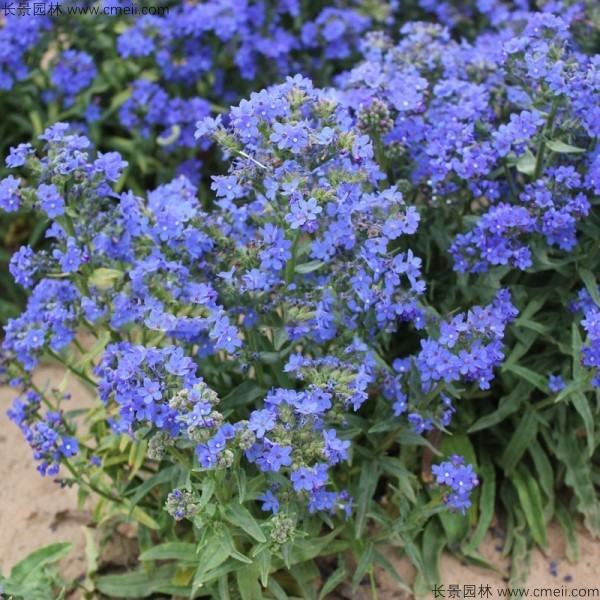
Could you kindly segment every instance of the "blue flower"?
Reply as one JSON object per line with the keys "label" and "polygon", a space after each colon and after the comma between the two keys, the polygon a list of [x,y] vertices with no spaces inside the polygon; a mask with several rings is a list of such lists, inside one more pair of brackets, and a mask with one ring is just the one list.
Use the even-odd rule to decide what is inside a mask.
{"label": "blue flower", "polygon": [[257,496],[257,500],[263,502],[262,510],[267,511],[271,511],[275,514],[278,514],[279,506],[280,505],[279,501],[276,497],[271,490],[267,489],[264,494]]}
{"label": "blue flower", "polygon": [[263,438],[266,432],[272,430],[275,426],[276,421],[275,420],[276,416],[269,410],[258,410],[251,413],[248,426],[250,430],[254,431],[257,438]]}
{"label": "blue flower", "polygon": [[1,209],[7,212],[13,212],[18,210],[20,205],[20,200],[19,185],[22,180],[14,178],[11,174],[0,182],[0,209]]}
{"label": "blue flower", "polygon": [[140,388],[139,393],[143,401],[147,404],[149,404],[156,400],[160,400],[162,398],[162,394],[159,383],[150,379],[146,377],[143,382],[143,386]]}
{"label": "blue flower", "polygon": [[77,244],[76,239],[70,236],[67,240],[66,250],[64,252],[56,248],[53,252],[53,257],[58,260],[63,272],[65,273],[77,271],[83,261],[83,253]]}
{"label": "blue flower", "polygon": [[311,223],[316,220],[317,215],[321,213],[323,209],[319,206],[315,198],[310,198],[307,200],[301,199],[292,203],[290,207],[291,213],[286,215],[285,219],[290,225],[291,229],[297,229]]}
{"label": "blue flower", "polygon": [[61,197],[55,184],[45,185],[47,184],[40,184],[38,188],[38,198],[41,207],[47,214],[51,218],[55,218],[64,214],[65,210],[65,204],[63,198]]}
{"label": "blue flower", "polygon": [[265,462],[264,466],[269,468],[264,468],[262,470],[279,471],[282,466],[290,466],[292,463],[291,453],[293,449],[289,446],[281,446],[278,444],[272,444],[264,455],[263,461]]}
{"label": "blue flower", "polygon": [[275,123],[273,127],[273,132],[270,136],[270,140],[277,145],[280,150],[289,149],[296,154],[300,153],[302,149],[308,145],[308,134],[304,124],[291,125],[289,124]]}
{"label": "blue flower", "polygon": [[98,152],[98,156],[94,163],[95,170],[103,174],[108,181],[114,182],[118,180],[124,168],[128,165],[127,161],[122,160],[121,155],[117,152],[110,152],[104,153]]}
{"label": "blue flower", "polygon": [[552,375],[552,373],[549,377],[549,388],[551,392],[556,393],[560,391],[565,388],[565,383],[560,375]]}
{"label": "blue flower", "polygon": [[10,153],[6,160],[6,165],[10,168],[14,168],[22,166],[26,164],[28,158],[34,154],[34,150],[31,144],[27,143],[22,143],[17,146],[10,149]]}

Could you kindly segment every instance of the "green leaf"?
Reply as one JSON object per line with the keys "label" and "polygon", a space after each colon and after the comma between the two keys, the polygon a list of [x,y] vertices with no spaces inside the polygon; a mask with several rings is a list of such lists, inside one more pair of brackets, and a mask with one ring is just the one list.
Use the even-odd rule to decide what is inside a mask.
{"label": "green leaf", "polygon": [[591,457],[595,450],[595,443],[594,439],[595,425],[593,416],[588,399],[585,394],[580,391],[574,391],[571,396],[573,404],[575,408],[581,417],[585,426],[588,449],[588,455]]}
{"label": "green leaf", "polygon": [[272,593],[276,600],[289,600],[289,596],[288,596],[283,588],[277,581],[275,578],[270,578],[268,583],[267,589]]}
{"label": "green leaf", "polygon": [[338,558],[338,567],[327,579],[321,589],[319,595],[319,600],[322,600],[337,587],[347,579],[349,572],[346,564],[341,554]]}
{"label": "green leaf", "polygon": [[448,456],[455,454],[461,455],[465,458],[467,463],[471,463],[476,469],[477,465],[477,455],[469,437],[463,433],[457,432],[452,435],[444,435],[441,444],[441,450],[443,455]]}
{"label": "green leaf", "polygon": [[271,552],[268,548],[264,548],[262,551],[256,554],[256,558],[260,567],[260,575],[261,585],[266,588],[269,581],[269,577],[272,557]]}
{"label": "green leaf", "polygon": [[262,530],[257,522],[248,510],[243,506],[235,501],[222,508],[222,513],[224,518],[231,523],[241,528],[253,538],[259,542],[266,542],[266,538]]}
{"label": "green leaf", "polygon": [[430,520],[425,529],[422,542],[422,552],[424,567],[424,574],[430,584],[433,585],[440,582],[439,563],[442,551],[446,543],[445,537],[437,521]]}
{"label": "green leaf", "polygon": [[516,524],[513,529],[513,534],[514,540],[511,559],[511,569],[510,578],[508,584],[510,589],[523,588],[528,580],[531,561],[531,555],[528,538],[526,531],[526,520],[523,511],[519,506],[515,506],[514,509]]}
{"label": "green leaf", "polygon": [[156,546],[141,554],[140,560],[144,561],[165,560],[189,561],[194,562],[198,561],[197,547],[197,543],[175,542],[167,542]]}
{"label": "green leaf", "polygon": [[276,352],[267,351],[263,351],[259,352],[259,359],[263,364],[270,365],[275,363],[281,360],[289,355],[293,349],[294,345],[290,344],[287,348],[284,348]]}
{"label": "green leaf", "polygon": [[266,391],[255,383],[251,381],[244,381],[229,394],[222,399],[222,404],[229,408],[235,408],[249,404],[262,397],[265,395]]}
{"label": "green leaf", "polygon": [[93,363],[98,356],[103,353],[107,345],[111,339],[111,334],[107,331],[101,331],[98,336],[98,338],[90,348],[86,350],[85,354],[79,358],[79,360],[73,365],[78,368]]}
{"label": "green leaf", "polygon": [[229,577],[227,573],[219,578],[218,588],[219,592],[219,596],[220,600],[232,600],[229,591]]}
{"label": "green leaf", "polygon": [[174,572],[172,567],[167,569],[163,568],[149,574],[144,571],[131,572],[115,575],[107,575],[96,578],[96,589],[107,596],[117,598],[132,598],[136,599],[148,597],[154,593],[158,587],[162,585],[166,586],[171,584],[172,579]]}
{"label": "green leaf", "polygon": [[516,167],[519,172],[526,175],[533,175],[535,171],[536,161],[535,156],[528,150],[520,157],[519,157],[516,163]]}
{"label": "green leaf", "polygon": [[246,495],[247,486],[248,486],[247,482],[246,473],[243,469],[239,469],[234,472],[234,478],[236,483],[236,487],[238,494],[238,499],[239,503],[243,503],[245,499]]}
{"label": "green leaf", "polygon": [[276,328],[274,335],[274,349],[277,351],[281,350],[281,349],[288,340],[289,338],[289,334],[286,328]]}
{"label": "green leaf", "polygon": [[354,590],[357,589],[366,573],[372,569],[372,567],[374,556],[374,547],[372,543],[369,543],[363,551],[359,562],[352,579],[352,585]]}
{"label": "green leaf", "polygon": [[[141,523],[147,527],[154,530],[160,530],[160,526],[155,519],[151,517],[148,513],[138,506],[135,506],[131,512],[130,510],[130,514],[132,518]],[[124,510],[120,512],[126,513],[128,511]]]}
{"label": "green leaf", "polygon": [[591,475],[591,463],[586,453],[582,452],[573,431],[568,429],[555,436],[555,450],[556,454],[566,467],[565,476],[565,483],[572,488],[577,499],[577,508],[584,517],[584,524],[593,536],[600,537],[600,506]]}
{"label": "green leaf", "polygon": [[491,524],[494,515],[495,505],[496,479],[495,468],[488,454],[484,452],[481,456],[481,465],[478,470],[478,476],[481,480],[481,484],[479,502],[479,516],[476,528],[470,541],[463,550],[465,554],[474,554],[483,540]]}
{"label": "green leaf", "polygon": [[555,515],[565,535],[566,545],[566,555],[568,560],[573,564],[579,561],[580,555],[578,541],[573,520],[569,511],[558,501],[555,506]]}
{"label": "green leaf", "polygon": [[511,393],[501,398],[497,409],[491,413],[484,416],[477,420],[467,431],[467,433],[472,433],[489,428],[503,421],[504,419],[518,410],[522,400],[528,396],[532,387],[526,382],[520,381]]}
{"label": "green leaf", "polygon": [[530,383],[546,394],[548,393],[548,382],[546,378],[528,368],[514,364],[505,364],[503,371],[509,371],[517,375]]}
{"label": "green leaf", "polygon": [[410,587],[398,573],[396,568],[385,555],[380,552],[375,550],[374,562],[381,566],[392,578],[400,589],[410,596],[412,596],[412,591]]}
{"label": "green leaf", "polygon": [[369,429],[368,432],[369,434],[386,432],[395,430],[400,428],[405,424],[399,419],[386,419],[381,421]]}
{"label": "green leaf", "polygon": [[303,274],[313,272],[328,264],[322,261],[315,260],[302,264],[295,266],[295,272],[299,274]]}
{"label": "green leaf", "polygon": [[545,506],[544,514],[547,519],[551,518],[554,511],[554,475],[551,463],[546,453],[539,442],[536,441],[529,446],[529,452],[533,460],[541,490],[548,500]]}
{"label": "green leaf", "polygon": [[430,443],[425,437],[414,432],[415,431],[407,430],[409,431],[404,431],[395,438],[396,442],[401,445],[412,446],[418,445],[426,446],[434,455],[438,456],[442,456],[442,452],[437,448]]}
{"label": "green leaf", "polygon": [[546,145],[552,152],[559,153],[569,154],[574,153],[582,153],[586,152],[586,149],[581,148],[570,145],[559,140],[551,140],[546,142]]}
{"label": "green leaf", "polygon": [[448,543],[450,545],[457,544],[463,541],[468,534],[471,528],[468,514],[464,514],[457,513],[453,514],[448,511],[444,510],[436,514],[442,526]]}
{"label": "green leaf", "polygon": [[388,474],[396,477],[399,479],[414,479],[417,477],[403,466],[397,457],[383,456],[378,459],[378,463],[382,470]]}
{"label": "green leaf", "polygon": [[240,562],[247,564],[252,564],[252,560],[240,552],[236,549],[231,535],[228,531],[221,540],[222,545],[226,548],[228,553],[230,557]]}
{"label": "green leaf", "polygon": [[173,465],[159,471],[154,475],[145,481],[136,488],[136,492],[132,497],[130,503],[130,510],[133,511],[134,507],[138,504],[141,499],[157,486],[172,480],[176,471],[180,470],[180,465]]}
{"label": "green leaf", "polygon": [[34,551],[13,566],[10,574],[10,578],[13,582],[20,583],[24,583],[34,580],[40,576],[40,570],[45,566],[57,562],[71,551],[73,544],[69,543],[56,543],[45,546]]}
{"label": "green leaf", "polygon": [[315,531],[312,539],[296,539],[289,554],[289,564],[294,565],[307,562],[319,556],[326,556],[345,551],[351,546],[349,540],[336,540],[340,533],[339,528],[324,536],[317,536]]}
{"label": "green leaf", "polygon": [[206,477],[203,481],[201,486],[202,492],[198,504],[198,512],[202,511],[212,498],[214,493],[215,487],[215,480],[211,477]]}
{"label": "green leaf", "polygon": [[526,328],[531,330],[541,335],[545,334],[550,333],[551,329],[550,325],[544,325],[534,320],[521,318],[516,321],[515,324],[516,326]]}
{"label": "green leaf", "polygon": [[417,571],[424,572],[425,569],[423,559],[420,552],[414,542],[410,533],[405,532],[401,531],[398,534],[402,541],[405,553],[411,562],[415,567]]}
{"label": "green leaf", "polygon": [[124,277],[124,272],[116,269],[103,268],[99,268],[94,270],[88,279],[88,284],[100,290],[106,290],[113,287],[114,285]]}
{"label": "green leaf", "polygon": [[86,581],[91,582],[89,579],[96,574],[98,568],[99,554],[100,554],[98,545],[95,540],[92,528],[88,527],[83,527],[83,531],[86,542],[85,549],[85,554],[87,566],[86,573]]}
{"label": "green leaf", "polygon": [[525,452],[537,435],[538,420],[536,415],[533,410],[528,409],[524,414],[519,423],[514,433],[501,458],[501,463],[507,476],[511,474]]}
{"label": "green leaf", "polygon": [[547,547],[547,535],[546,526],[543,517],[543,508],[539,488],[536,481],[525,465],[521,464],[511,475],[511,480],[515,487],[519,498],[521,507],[533,538],[535,542],[543,548]]}
{"label": "green leaf", "polygon": [[583,373],[583,368],[581,364],[581,351],[583,344],[579,329],[576,323],[572,322],[572,342],[571,346],[573,359],[572,364],[573,376],[577,383],[581,381]]}
{"label": "green leaf", "polygon": [[43,133],[44,129],[43,121],[41,116],[38,111],[30,111],[28,115],[32,125],[32,136],[36,138]]}
{"label": "green leaf", "polygon": [[213,535],[200,553],[198,562],[199,567],[194,578],[193,587],[194,590],[201,586],[204,582],[210,579],[211,575],[210,571],[222,565],[229,557],[229,549],[222,543],[220,539]]}
{"label": "green leaf", "polygon": [[242,600],[263,600],[262,590],[258,580],[258,574],[257,565],[249,565],[236,571],[236,575],[238,587],[240,594]]}
{"label": "green leaf", "polygon": [[356,516],[355,525],[355,531],[356,539],[361,539],[363,536],[367,513],[379,478],[379,471],[377,466],[367,461],[363,464],[358,487]]}
{"label": "green leaf", "polygon": [[294,566],[290,571],[291,574],[297,583],[305,599],[314,598],[315,595],[314,590],[314,581],[319,575],[318,571],[315,573],[316,568],[314,564],[310,563],[302,563]]}
{"label": "green leaf", "polygon": [[170,132],[168,136],[158,136],[156,139],[157,144],[160,146],[167,146],[172,144],[178,140],[181,134],[181,129],[180,125],[176,124],[175,125],[171,125]]}

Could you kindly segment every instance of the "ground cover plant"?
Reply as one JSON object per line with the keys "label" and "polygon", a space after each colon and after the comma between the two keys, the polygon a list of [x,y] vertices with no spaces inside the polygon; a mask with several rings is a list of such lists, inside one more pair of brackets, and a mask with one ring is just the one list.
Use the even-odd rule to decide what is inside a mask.
{"label": "ground cover plant", "polygon": [[[578,556],[573,525],[580,516],[592,535],[600,535],[597,456],[600,346],[599,225],[600,154],[597,145],[600,99],[597,11],[583,3],[420,4],[404,14],[395,4],[371,15],[368,4],[322,7],[310,18],[297,3],[249,3],[234,18],[228,3],[201,3],[209,18],[182,4],[159,27],[157,20],[101,21],[108,31],[98,44],[118,49],[124,81],[99,91],[95,48],[65,47],[50,79],[61,91],[41,98],[46,111],[59,102],[67,112],[6,152],[7,175],[0,183],[0,208],[10,215],[33,214],[35,238],[10,257],[10,274],[27,295],[26,308],[5,325],[0,370],[19,393],[8,413],[30,443],[40,473],[79,489],[81,502],[93,493],[97,523],[137,522],[141,554],[139,571],[85,580],[86,593],[139,598],[159,593],[190,597],[245,598],[325,597],[343,582],[367,583],[377,597],[376,567],[385,569],[406,589],[381,548],[391,545],[411,559],[419,573],[414,589],[421,594],[436,584],[439,555],[444,547],[477,565],[487,564],[476,550],[497,512],[507,531],[504,552],[512,557],[511,584],[524,585],[531,547],[547,545],[546,525],[554,518],[563,526],[571,558]],[[69,410],[68,377],[57,389],[41,389],[31,380],[37,364],[49,357],[97,391],[98,402],[84,411]],[[106,121],[82,128],[75,106]],[[264,15],[260,35],[250,28],[255,14]],[[222,64],[247,76],[229,80]],[[79,27],[99,27],[89,15]]]}

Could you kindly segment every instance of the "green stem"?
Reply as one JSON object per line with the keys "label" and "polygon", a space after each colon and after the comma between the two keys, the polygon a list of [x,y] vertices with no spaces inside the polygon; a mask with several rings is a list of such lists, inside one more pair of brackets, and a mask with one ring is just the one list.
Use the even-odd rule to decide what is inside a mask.
{"label": "green stem", "polygon": [[55,351],[48,349],[48,354],[57,361],[80,378],[88,383],[95,388],[97,387],[97,383],[93,380],[87,375],[66,362]]}
{"label": "green stem", "polygon": [[295,237],[291,249],[291,257],[288,261],[286,265],[285,272],[285,279],[286,287],[293,283],[295,271],[297,249],[300,233],[298,232]]}
{"label": "green stem", "polygon": [[176,448],[173,446],[169,446],[168,449],[169,454],[170,454],[177,459],[177,461],[184,465],[188,471],[192,472],[193,468],[193,464]]}
{"label": "green stem", "polygon": [[542,132],[537,154],[536,163],[533,176],[534,181],[538,179],[541,173],[546,145],[545,134],[552,128],[558,106],[558,99],[554,99],[547,121]]}
{"label": "green stem", "polygon": [[503,161],[503,165],[504,171],[509,188],[511,196],[514,202],[517,204],[518,200],[513,180],[511,173],[506,161]]}
{"label": "green stem", "polygon": [[371,590],[372,600],[378,600],[378,596],[376,580],[375,579],[373,565],[369,570],[369,574],[371,586]]}
{"label": "green stem", "polygon": [[[260,362],[260,360],[256,360],[254,364],[255,371],[256,377],[258,383],[262,388],[266,388],[264,374],[263,366]],[[255,353],[259,353],[259,347],[257,334],[253,327],[248,332],[248,337],[251,349]]]}
{"label": "green stem", "polygon": [[116,504],[124,504],[124,501],[122,499],[105,492],[90,482],[85,480],[75,469],[69,462],[67,459],[62,459],[61,462],[71,473],[79,486],[84,488],[87,487],[95,493],[100,496]]}

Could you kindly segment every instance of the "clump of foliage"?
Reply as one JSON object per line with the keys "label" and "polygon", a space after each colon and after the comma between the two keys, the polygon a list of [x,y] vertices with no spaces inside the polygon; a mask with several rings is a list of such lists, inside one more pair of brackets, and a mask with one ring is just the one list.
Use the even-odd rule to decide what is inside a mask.
{"label": "clump of foliage", "polygon": [[[367,577],[376,593],[375,567],[382,567],[405,587],[381,548],[393,544],[418,567],[417,592],[436,583],[439,554],[446,545],[466,560],[485,565],[477,549],[497,510],[508,532],[504,552],[512,556],[511,585],[523,584],[532,545],[546,546],[546,524],[555,517],[563,526],[574,559],[573,518],[581,514],[590,533],[600,534],[600,505],[595,493],[600,345],[599,243],[598,58],[581,42],[580,29],[595,22],[584,6],[553,3],[540,12],[484,2],[458,19],[440,3],[438,23],[405,22],[397,40],[356,15],[341,27],[333,17],[305,24],[291,54],[283,51],[274,62],[281,72],[302,67],[310,45],[324,42],[322,61],[350,60],[356,48],[363,56],[354,64],[337,63],[334,79],[315,82],[299,74],[254,92],[219,115],[193,97],[185,110],[186,132],[157,82],[143,79],[118,110],[138,139],[156,137],[147,119],[154,110],[174,117],[173,139],[210,154],[214,172],[207,182],[197,164],[147,190],[125,187],[134,158],[107,138],[102,148],[75,126],[59,122],[43,130],[38,140],[12,147],[6,161],[12,173],[0,182],[0,208],[9,213],[30,212],[45,226],[46,246],[25,245],[10,258],[10,273],[30,295],[25,310],[6,325],[0,370],[20,393],[9,412],[31,445],[41,472],[98,497],[97,520],[137,520],[143,570],[97,579],[100,592],[142,598],[155,592],[195,597],[250,598],[323,597],[348,578],[356,588]],[[119,51],[136,60],[149,59],[170,82],[199,81],[203,48],[193,44],[193,7],[179,7],[181,20],[161,29],[153,19],[142,19],[118,38]],[[83,429],[63,390],[36,387],[31,375],[43,357],[52,357],[98,392]],[[217,16],[197,24],[231,40],[241,72],[252,71],[247,54],[265,47],[251,35],[236,37]],[[81,67],[86,90],[94,72],[88,59],[72,51],[61,68]],[[340,55],[339,35],[350,32],[361,42]],[[320,577],[325,556],[336,565],[327,578]],[[195,53],[196,61],[175,60],[176,51]],[[81,90],[66,74],[72,103]],[[93,344],[81,342],[81,331],[91,333]],[[140,112],[134,103],[147,102],[152,111]],[[464,28],[471,41],[452,35]],[[189,21],[186,34],[175,27]],[[209,61],[205,72],[219,72]]]}

